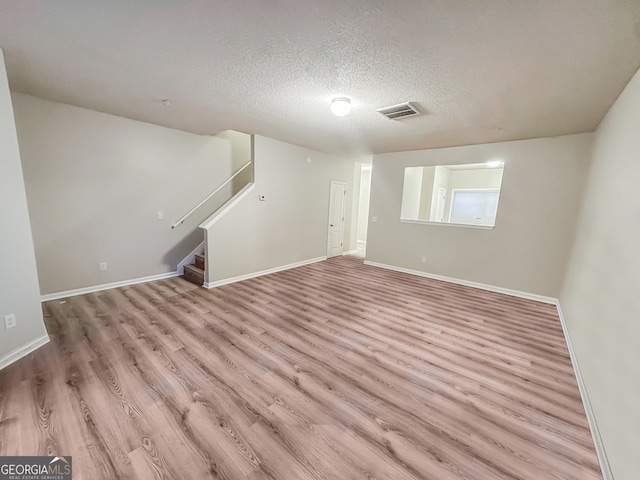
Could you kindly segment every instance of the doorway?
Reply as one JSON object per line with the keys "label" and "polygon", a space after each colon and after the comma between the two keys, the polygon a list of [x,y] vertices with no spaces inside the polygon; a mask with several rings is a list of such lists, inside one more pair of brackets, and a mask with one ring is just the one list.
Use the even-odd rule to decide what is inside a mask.
{"label": "doorway", "polygon": [[364,257],[366,253],[367,234],[368,230],[369,210],[370,195],[372,172],[372,165],[370,164],[364,163],[360,165],[360,176],[358,202],[357,225],[356,224],[357,231],[356,240],[357,244],[356,251],[358,256]]}

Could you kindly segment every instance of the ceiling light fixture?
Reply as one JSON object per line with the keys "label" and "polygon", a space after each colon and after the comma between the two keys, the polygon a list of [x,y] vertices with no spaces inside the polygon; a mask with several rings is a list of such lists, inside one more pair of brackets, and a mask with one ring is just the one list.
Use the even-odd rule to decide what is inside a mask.
{"label": "ceiling light fixture", "polygon": [[342,117],[348,114],[351,110],[351,99],[344,97],[333,98],[331,104],[331,110],[334,115]]}

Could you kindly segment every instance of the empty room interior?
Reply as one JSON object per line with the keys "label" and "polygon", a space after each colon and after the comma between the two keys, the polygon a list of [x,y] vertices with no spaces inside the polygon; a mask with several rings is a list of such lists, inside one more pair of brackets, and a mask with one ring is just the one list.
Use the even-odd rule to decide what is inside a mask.
{"label": "empty room interior", "polygon": [[636,0],[459,1],[229,2],[213,1],[0,1],[0,470],[31,456],[66,464],[75,479],[224,479],[228,480],[405,479],[637,480],[640,476],[640,2]]}

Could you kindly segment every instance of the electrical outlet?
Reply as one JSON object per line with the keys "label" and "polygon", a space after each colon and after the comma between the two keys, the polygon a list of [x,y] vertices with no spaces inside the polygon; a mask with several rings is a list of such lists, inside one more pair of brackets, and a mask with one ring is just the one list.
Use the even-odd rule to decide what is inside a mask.
{"label": "electrical outlet", "polygon": [[12,313],[4,316],[5,324],[5,326],[7,330],[16,326],[17,321],[16,317],[14,313]]}
{"label": "electrical outlet", "polygon": [[159,220],[163,220],[164,218],[164,212],[162,211],[158,211],[157,214],[157,219]]}
{"label": "electrical outlet", "polygon": [[377,220],[377,216],[372,216],[371,219],[372,223],[376,223],[378,219]]}
{"label": "electrical outlet", "polygon": [[426,256],[422,256],[421,258],[421,262],[424,263],[426,263]]}
{"label": "electrical outlet", "polygon": [[101,262],[99,265],[99,267],[101,271],[105,271],[108,270],[108,266],[106,262]]}

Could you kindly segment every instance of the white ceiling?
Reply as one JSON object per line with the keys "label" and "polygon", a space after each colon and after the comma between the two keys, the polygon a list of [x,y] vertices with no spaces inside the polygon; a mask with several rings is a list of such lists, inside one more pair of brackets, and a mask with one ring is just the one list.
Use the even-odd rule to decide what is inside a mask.
{"label": "white ceiling", "polygon": [[[4,49],[11,89],[37,96],[197,133],[211,134],[228,129],[256,133],[331,153],[383,152],[490,142],[593,131],[640,64],[640,0],[275,0],[65,0],[0,0],[0,47]],[[406,101],[415,102],[427,115],[397,122],[384,118],[374,109]],[[341,119],[330,114],[329,103],[332,96],[350,96],[354,107],[351,114]],[[173,101],[169,108],[161,102],[166,97]]]}

